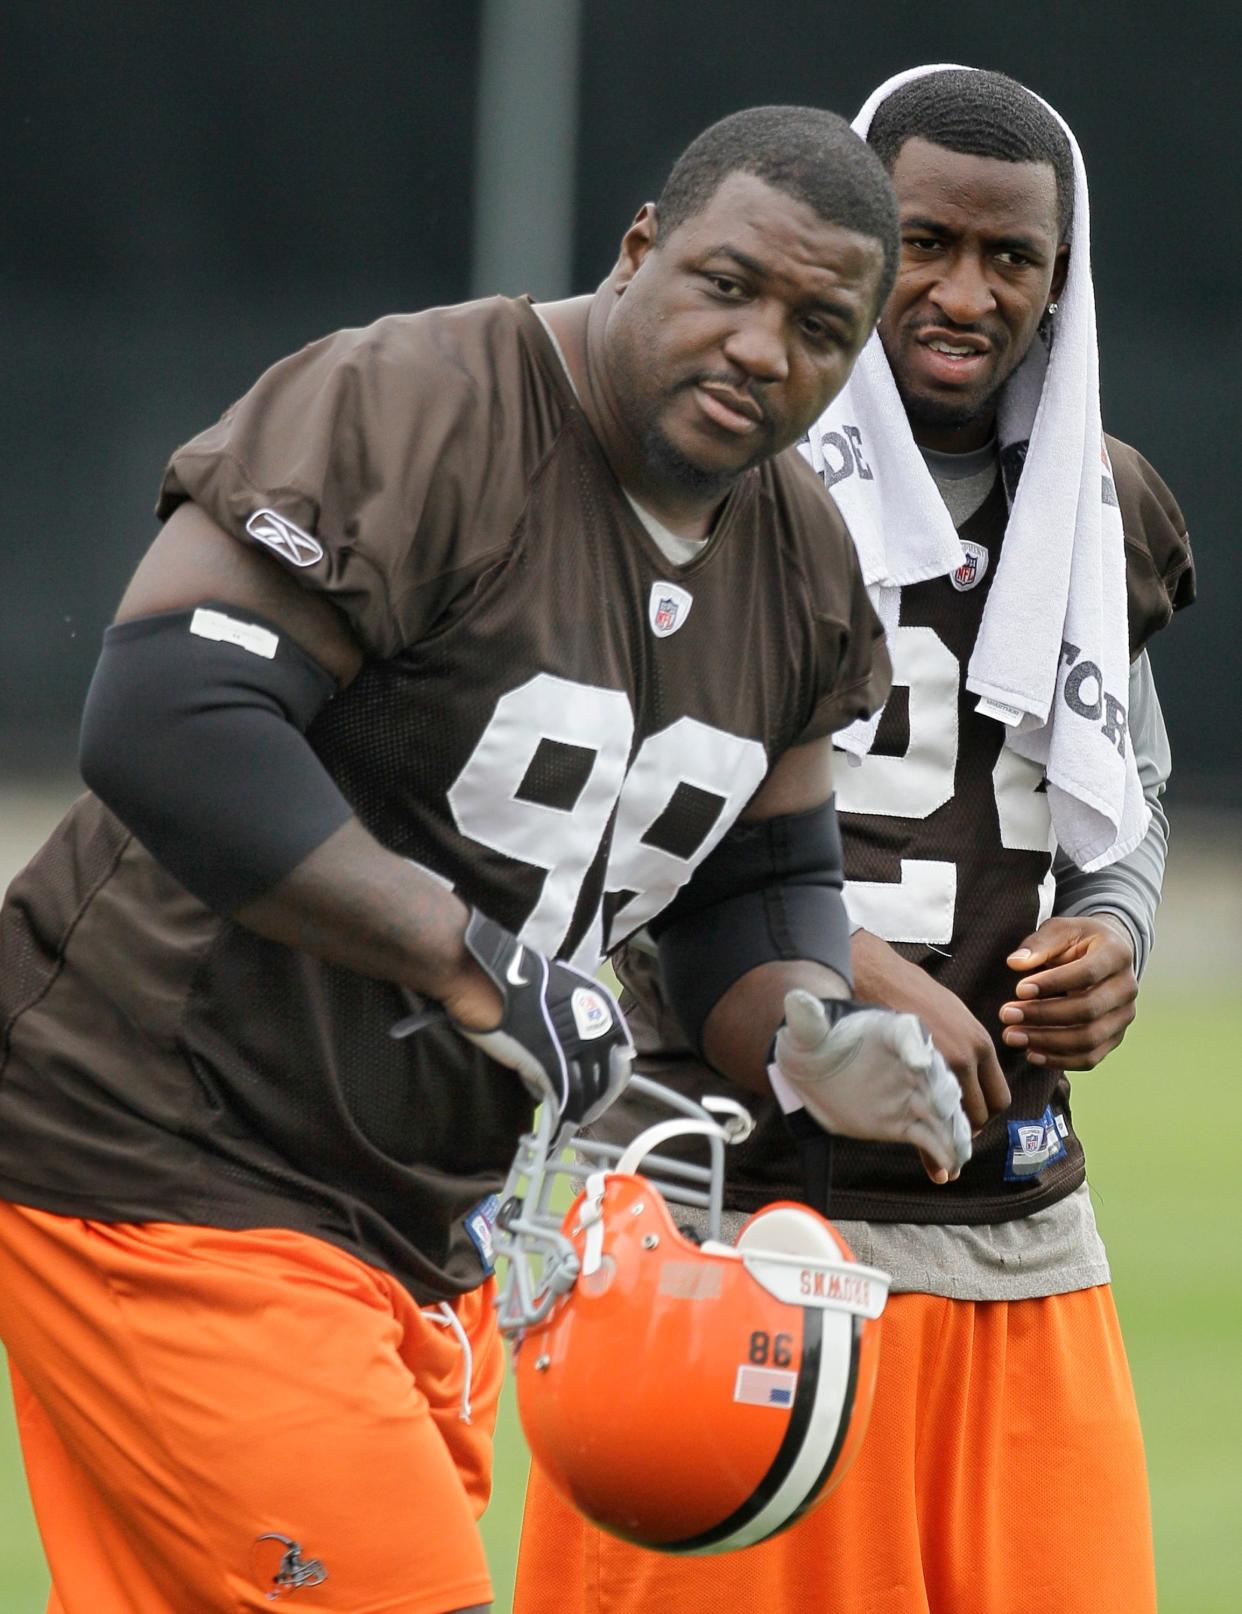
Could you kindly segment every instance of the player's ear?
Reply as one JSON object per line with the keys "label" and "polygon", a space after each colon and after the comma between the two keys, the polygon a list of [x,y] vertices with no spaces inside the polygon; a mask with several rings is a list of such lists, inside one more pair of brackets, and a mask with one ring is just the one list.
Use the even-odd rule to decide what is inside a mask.
{"label": "player's ear", "polygon": [[655,203],[647,202],[642,205],[622,240],[619,256],[612,278],[615,291],[619,295],[633,278],[644,260],[656,243],[658,226]]}
{"label": "player's ear", "polygon": [[1054,269],[1049,294],[1049,299],[1055,301],[1059,299],[1063,292],[1068,272],[1069,265],[1070,247],[1066,242],[1058,247],[1054,263]]}

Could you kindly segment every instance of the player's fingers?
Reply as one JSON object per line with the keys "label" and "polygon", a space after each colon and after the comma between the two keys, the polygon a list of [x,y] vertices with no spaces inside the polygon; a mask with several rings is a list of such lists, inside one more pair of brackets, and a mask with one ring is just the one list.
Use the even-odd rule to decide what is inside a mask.
{"label": "player's fingers", "polygon": [[896,1039],[904,1048],[908,1072],[918,1082],[907,1103],[907,1116],[936,1136],[942,1145],[936,1159],[955,1178],[971,1154],[971,1127],[964,1110],[959,1080],[934,1045],[920,1021],[912,1017],[904,1017],[913,1024],[899,1028]]}
{"label": "player's fingers", "polygon": [[1026,972],[1043,966],[1060,956],[1060,950],[1056,948],[1023,946],[1008,954],[1006,962],[1011,969],[1018,972]]}
{"label": "player's fingers", "polygon": [[1094,1070],[1103,1060],[1121,1044],[1125,1035],[1124,1028],[1120,1032],[1097,1044],[1088,1051],[1077,1055],[1067,1053],[1056,1058],[1046,1055],[1027,1056],[1033,1064],[1042,1059],[1043,1064],[1057,1064],[1064,1070],[1077,1072]]}
{"label": "player's fingers", "polygon": [[609,1052],[609,1065],[606,1086],[609,1102],[623,1091],[631,1077],[635,1049],[629,1044],[615,1047]]}
{"label": "player's fingers", "polygon": [[1025,1056],[1028,1063],[1040,1069],[1051,1066],[1069,1072],[1083,1072],[1092,1071],[1100,1065],[1106,1056],[1119,1046],[1123,1038],[1119,1035],[1082,1052],[1064,1051],[1057,1053],[1047,1053],[1028,1050]]}
{"label": "player's fingers", "polygon": [[1114,973],[1113,964],[1098,951],[1092,951],[1074,960],[1025,976],[1014,988],[1015,999],[1059,996],[1085,992]]}
{"label": "player's fingers", "polygon": [[598,1119],[620,1095],[628,1083],[632,1072],[634,1049],[629,1043],[614,1046],[608,1051],[606,1063],[595,1065],[588,1082],[581,1062],[576,1061],[571,1068],[571,1092],[582,1093],[585,1101],[580,1123],[589,1125]]}
{"label": "player's fingers", "polygon": [[924,1120],[911,1117],[906,1121],[903,1131],[903,1141],[915,1145],[926,1162],[929,1158],[944,1175],[940,1177],[933,1176],[933,1180],[940,1182],[951,1180],[959,1174],[952,1143],[942,1124],[930,1119]]}
{"label": "player's fingers", "polygon": [[[986,1106],[986,1111],[982,1121],[978,1122],[976,1128],[981,1127],[989,1117],[1008,1108],[1012,1100],[1011,1091],[990,1038],[979,1064],[978,1081]],[[975,1117],[971,1116],[972,1124]]]}
{"label": "player's fingers", "polygon": [[1059,1028],[1040,1028],[1029,1033],[1028,1048],[1048,1054],[1069,1056],[1086,1054],[1105,1045],[1114,1046],[1122,1037],[1135,1017],[1132,1006],[1125,1010],[1116,1012],[1086,1026]]}
{"label": "player's fingers", "polygon": [[792,1052],[804,1052],[816,1049],[824,1039],[829,1029],[826,1011],[821,1000],[803,989],[794,989],[787,993],[784,1000],[785,1027]]}
{"label": "player's fingers", "polygon": [[1118,1016],[1127,1024],[1136,1014],[1137,989],[1132,980],[1128,982],[1106,983],[1090,992],[1069,997],[1007,1004],[1001,1007],[1000,1017],[1005,1027],[1004,1040],[1009,1046],[1026,1046],[1019,1038],[1008,1034],[1012,1031],[1029,1034],[1044,1029],[1090,1028]]}
{"label": "player's fingers", "polygon": [[921,1162],[928,1177],[938,1185],[942,1185],[949,1180],[949,1174],[945,1168],[937,1163],[936,1159],[921,1148],[918,1151]]}
{"label": "player's fingers", "polygon": [[938,1052],[933,1051],[933,1057],[927,1073],[927,1089],[933,1112],[943,1121],[951,1123],[953,1116],[962,1110],[961,1090],[958,1081]]}
{"label": "player's fingers", "polygon": [[931,1071],[930,1092],[931,1106],[936,1119],[948,1129],[953,1158],[953,1175],[957,1174],[971,1156],[971,1127],[963,1108],[956,1079],[939,1054],[935,1051]]}
{"label": "player's fingers", "polygon": [[1080,928],[1075,922],[1061,918],[1055,918],[1048,921],[1035,932],[1025,938],[1006,958],[1011,970],[1026,971],[1040,967],[1054,959],[1066,961],[1078,956],[1086,944]]}
{"label": "player's fingers", "polygon": [[988,1103],[981,1084],[979,1071],[974,1063],[963,1060],[951,1067],[959,1085],[961,1106],[973,1130],[979,1130],[986,1122],[989,1112]]}
{"label": "player's fingers", "polygon": [[[1005,1003],[1000,1010],[1000,1023],[1005,1027],[1028,1031],[1040,1025],[1087,1025],[1116,1009],[1116,1003],[1097,993],[1074,993],[1074,997],[1032,997],[1026,1001]],[[1008,1036],[1004,1039],[1011,1046],[1021,1046]]]}
{"label": "player's fingers", "polygon": [[973,1155],[973,1143],[972,1134],[964,1115],[959,1113],[953,1120],[953,1139],[956,1171],[952,1175],[957,1176]]}
{"label": "player's fingers", "polygon": [[943,1067],[943,1061],[920,1019],[912,1013],[885,1014],[882,1024],[882,1034],[891,1050],[907,1069],[916,1077],[928,1076],[936,1063]]}
{"label": "player's fingers", "polygon": [[[969,1130],[963,1112],[956,1105],[947,1116],[940,1113],[942,1101],[928,1090],[910,1094],[898,1126],[903,1140],[929,1150],[940,1164],[952,1175],[956,1175],[964,1159],[969,1157]],[[959,1138],[955,1133],[960,1133],[960,1141],[965,1143],[965,1155],[959,1158]]]}
{"label": "player's fingers", "polygon": [[1088,1026],[1061,1028],[1041,1028],[1027,1033],[1025,1049],[1028,1060],[1036,1064],[1055,1064],[1067,1069],[1092,1069],[1109,1052],[1119,1044],[1134,1017],[1132,1013],[1120,1012]]}

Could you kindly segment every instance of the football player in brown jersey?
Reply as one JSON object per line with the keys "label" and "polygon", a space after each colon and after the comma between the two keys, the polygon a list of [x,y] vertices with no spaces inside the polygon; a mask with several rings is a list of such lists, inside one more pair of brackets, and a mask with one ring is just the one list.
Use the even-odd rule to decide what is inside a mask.
{"label": "football player in brown jersey", "polygon": [[[872,1422],[857,1465],[815,1513],[742,1556],[679,1559],[639,1550],[581,1524],[536,1470],[531,1477],[515,1607],[519,1614],[719,1614],[879,1614],[1025,1614],[1036,1605],[1074,1614],[1156,1607],[1142,1436],[1069,1102],[1068,1070],[1090,1070],[1118,1045],[1131,1019],[1163,875],[1168,747],[1143,645],[1194,593],[1184,521],[1167,487],[1136,451],[1098,432],[1083,460],[1082,488],[1113,513],[1118,585],[1108,626],[1130,657],[1129,689],[1107,690],[1100,668],[1070,676],[1053,651],[1045,673],[1075,717],[1096,724],[1092,742],[1132,752],[1151,825],[1130,849],[1085,871],[1056,849],[1042,767],[1011,750],[998,717],[981,711],[967,674],[1010,529],[1020,470],[1028,509],[1040,474],[1026,440],[1004,441],[1015,406],[1005,383],[1054,346],[1072,255],[1085,247],[1085,212],[1074,237],[1075,155],[1065,128],[1041,101],[1002,75],[927,68],[878,90],[860,120],[894,180],[902,226],[901,267],[873,346],[808,448],[860,540],[867,499],[891,492],[899,464],[911,460],[958,559],[903,584],[889,620],[895,687],[861,763],[837,770],[858,995],[920,1015],[956,1072],[975,1134],[974,1156],[957,1181],[932,1191],[910,1150],[837,1136],[797,1156],[770,1105],[727,1190],[735,1226],[765,1203],[802,1191],[833,1219],[859,1257],[893,1273]],[[654,955],[634,943],[619,966],[642,1071],[694,1093],[715,1081],[687,1047]],[[847,408],[871,361],[889,391],[886,432],[864,432]],[[1053,609],[1053,579],[1031,570],[1031,618]],[[646,1118],[628,1095],[602,1125],[615,1136]],[[1085,382],[1054,406],[1087,418],[1097,396]],[[1078,312],[1093,312],[1084,263],[1077,279]],[[746,1034],[762,1037],[771,1025],[758,1014]],[[909,535],[881,532],[891,551]]]}
{"label": "football player in brown jersey", "polygon": [[[792,446],[848,377],[897,267],[896,208],[882,165],[838,117],[809,109],[758,108],[717,125],[687,149],[659,201],[641,208],[597,293],[544,308],[499,298],[336,333],[282,362],[168,465],[158,506],[165,525],[128,587],[95,676],[82,732],[86,794],[9,891],[0,928],[0,1331],[10,1356],[34,1505],[65,1614],[253,1609],[305,1590],[343,1608],[426,1614],[483,1607],[492,1595],[475,1521],[486,1500],[501,1363],[489,1275],[496,1192],[537,1100],[571,1123],[596,1116],[625,1084],[631,1052],[625,1022],[594,968],[629,932],[670,910],[671,956],[693,951],[682,1012],[713,1043],[712,1015],[738,974],[764,975],[772,1003],[803,989],[797,1069],[809,1108],[842,1130],[917,1143],[938,1182],[954,1178],[970,1146],[953,1081],[910,1016],[848,1009],[849,948],[831,797],[831,733],[875,708],[888,689],[888,662],[846,530]],[[729,1069],[763,1088],[766,1047],[737,1042]]]}

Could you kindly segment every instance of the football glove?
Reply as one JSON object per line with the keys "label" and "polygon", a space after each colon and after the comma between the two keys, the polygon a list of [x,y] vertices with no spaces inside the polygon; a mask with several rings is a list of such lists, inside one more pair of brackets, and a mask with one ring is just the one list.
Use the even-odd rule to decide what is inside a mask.
{"label": "football glove", "polygon": [[788,1092],[824,1130],[849,1137],[914,1144],[954,1178],[971,1156],[970,1126],[962,1108],[960,1086],[916,1015],[851,1002],[821,999],[798,988],[785,995],[785,1020],[776,1036],[769,1076],[778,1098],[789,1109]]}
{"label": "football glove", "polygon": [[[619,1095],[629,1080],[634,1050],[623,1015],[611,993],[595,979],[567,964],[546,957],[473,908],[464,935],[465,946],[502,996],[502,1014],[498,1026],[484,1031],[468,1028],[444,1014],[452,1028],[491,1057],[516,1072],[536,1102],[552,1104],[560,1122],[583,1126],[598,1118]],[[417,1012],[392,1026],[391,1036],[407,1037],[444,1013],[420,1004]]]}

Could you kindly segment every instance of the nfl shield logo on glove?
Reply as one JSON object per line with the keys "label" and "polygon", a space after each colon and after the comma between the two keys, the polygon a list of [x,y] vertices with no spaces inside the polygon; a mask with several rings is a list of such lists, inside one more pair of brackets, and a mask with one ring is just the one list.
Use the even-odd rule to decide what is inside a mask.
{"label": "nfl shield logo on glove", "polygon": [[605,1000],[601,994],[587,987],[579,987],[573,991],[571,998],[571,1009],[579,1037],[588,1040],[604,1035],[612,1026],[612,1016]]}

